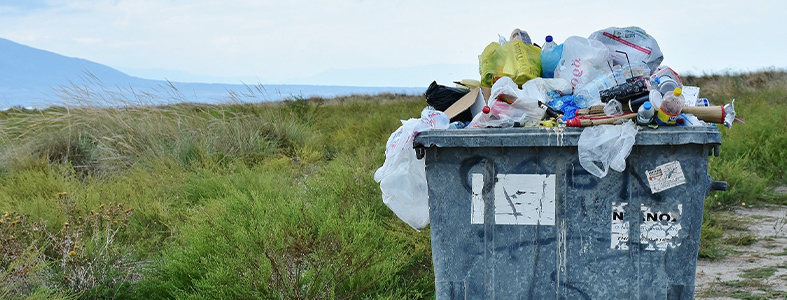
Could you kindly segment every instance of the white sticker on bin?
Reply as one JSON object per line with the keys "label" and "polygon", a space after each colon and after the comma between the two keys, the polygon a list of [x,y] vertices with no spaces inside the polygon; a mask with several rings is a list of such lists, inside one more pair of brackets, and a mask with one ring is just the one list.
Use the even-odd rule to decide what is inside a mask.
{"label": "white sticker on bin", "polygon": [[675,248],[681,246],[681,241],[678,236],[682,228],[679,218],[682,214],[682,204],[677,204],[677,210],[671,211],[655,211],[651,208],[643,204],[641,205],[642,221],[640,224],[640,244],[645,245],[645,250],[654,251],[665,251],[669,248]]}
{"label": "white sticker on bin", "polygon": [[[631,219],[632,222],[639,222],[639,244],[645,247],[644,250],[651,251],[665,251],[669,248],[676,248],[681,245],[680,234],[682,227],[680,221],[683,205],[679,204],[671,210],[657,210],[641,203],[639,220],[635,219]],[[611,234],[610,238],[612,250],[629,250],[630,228],[629,219],[626,218],[626,208],[628,203],[622,203],[612,202]]]}
{"label": "white sticker on bin", "polygon": [[[556,189],[556,178],[554,174],[549,175],[537,174],[497,174],[494,190],[494,216],[496,225],[555,225]],[[483,184],[483,174],[472,174],[472,207],[471,224],[483,224],[483,216],[484,204],[481,195]]]}
{"label": "white sticker on bin", "polygon": [[471,201],[472,205],[471,220],[471,224],[484,224],[484,211],[485,207],[484,202],[482,195],[483,187],[484,184],[483,179],[483,174],[472,174],[472,192]]}
{"label": "white sticker on bin", "polygon": [[650,188],[651,188],[653,194],[684,184],[686,181],[679,162],[678,161],[674,161],[659,166],[652,170],[646,171]]}
{"label": "white sticker on bin", "polygon": [[621,203],[613,202],[612,205],[611,239],[610,237],[611,245],[611,249],[616,250],[629,250],[629,237],[630,231],[629,222],[625,220],[625,214],[627,203]]}

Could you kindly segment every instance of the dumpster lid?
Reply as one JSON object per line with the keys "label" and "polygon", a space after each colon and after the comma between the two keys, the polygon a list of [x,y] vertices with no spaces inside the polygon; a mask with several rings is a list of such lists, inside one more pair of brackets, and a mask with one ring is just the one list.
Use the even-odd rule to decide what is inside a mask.
{"label": "dumpster lid", "polygon": [[[584,128],[576,127],[522,127],[518,128],[450,129],[435,129],[421,133],[414,139],[414,147],[552,147],[577,146],[581,134]],[[635,145],[672,145],[695,144],[721,144],[721,134],[715,125],[707,126],[689,126],[685,127],[669,126],[664,126],[654,129],[638,126]]]}

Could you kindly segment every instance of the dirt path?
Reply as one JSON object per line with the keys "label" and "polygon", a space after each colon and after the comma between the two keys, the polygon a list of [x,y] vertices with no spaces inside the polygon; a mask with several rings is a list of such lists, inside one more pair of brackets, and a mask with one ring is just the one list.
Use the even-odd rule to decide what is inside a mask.
{"label": "dirt path", "polygon": [[[761,206],[751,207],[736,209],[727,222],[736,222],[733,227],[740,227],[741,231],[726,231],[724,240],[731,253],[722,259],[712,260],[700,259],[697,263],[697,270],[695,295],[696,299],[787,299],[787,206]],[[739,246],[734,244],[745,244]]]}

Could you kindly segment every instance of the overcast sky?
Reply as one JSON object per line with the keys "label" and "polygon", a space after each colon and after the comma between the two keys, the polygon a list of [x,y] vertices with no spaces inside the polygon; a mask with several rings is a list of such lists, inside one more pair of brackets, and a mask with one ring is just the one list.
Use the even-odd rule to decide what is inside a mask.
{"label": "overcast sky", "polygon": [[[656,38],[665,57],[663,63],[680,72],[697,74],[728,71],[754,71],[770,67],[787,68],[787,33],[787,1],[742,0],[660,1],[466,1],[375,1],[341,0],[320,1],[134,0],[0,0],[0,37],[33,47],[104,64],[136,76],[177,81],[324,84],[320,82],[304,82],[318,74],[332,70],[357,70],[357,79],[350,76],[339,78],[346,85],[363,85],[363,79],[402,69],[428,70],[433,77],[444,81],[477,77],[478,56],[487,44],[517,28],[527,31],[534,41],[542,42],[545,35],[552,34],[560,44],[571,35],[587,37],[595,31],[609,27],[639,26]],[[426,85],[403,79],[390,81],[390,86]]]}

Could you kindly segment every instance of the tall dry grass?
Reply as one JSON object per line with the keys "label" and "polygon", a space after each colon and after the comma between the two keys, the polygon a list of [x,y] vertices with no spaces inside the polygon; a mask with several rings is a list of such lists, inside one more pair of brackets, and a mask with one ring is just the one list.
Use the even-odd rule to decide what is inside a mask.
{"label": "tall dry grass", "polygon": [[[43,110],[13,110],[0,113],[0,212],[20,212],[31,227],[0,227],[5,237],[13,234],[16,246],[2,251],[15,254],[0,261],[0,276],[15,275],[0,285],[0,295],[13,299],[33,299],[37,295],[88,299],[119,298],[209,298],[304,299],[429,298],[431,285],[428,233],[414,234],[392,216],[379,199],[378,187],[370,175],[382,162],[380,144],[397,125],[399,119],[417,115],[424,103],[421,98],[403,95],[351,96],[332,99],[295,98],[275,103],[250,103],[257,87],[249,87],[249,93],[231,94],[225,104],[163,103],[144,94],[130,97],[114,88],[71,86],[62,91],[65,102]],[[120,204],[134,212],[125,218],[100,219],[123,225],[108,232],[77,226],[103,208]],[[21,255],[29,246],[39,250],[32,261]],[[16,273],[12,270],[24,264],[29,273]],[[65,199],[74,203],[66,207],[57,204]],[[77,244],[80,249],[64,251]]]}

